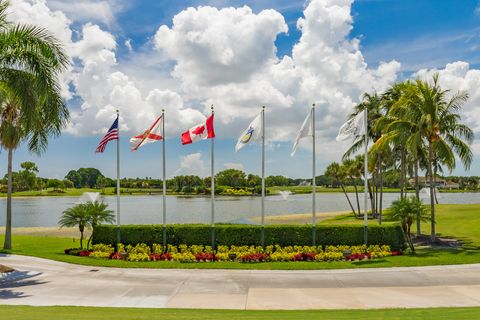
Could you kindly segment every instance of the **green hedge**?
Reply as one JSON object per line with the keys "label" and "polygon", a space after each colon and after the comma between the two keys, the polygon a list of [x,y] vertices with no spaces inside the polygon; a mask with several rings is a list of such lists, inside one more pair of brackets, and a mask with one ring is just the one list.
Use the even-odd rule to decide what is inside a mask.
{"label": "green hedge", "polygon": [[[312,228],[307,225],[267,225],[265,229],[265,245],[279,245],[283,246],[294,245],[312,245]],[[363,245],[363,226],[349,225],[317,225],[316,241],[317,245]],[[215,228],[216,245],[260,245],[261,227],[256,225],[230,224],[217,224]],[[179,224],[175,225],[167,225],[167,243],[174,245],[184,244],[189,245],[211,245],[211,239],[210,226],[205,224]],[[162,244],[162,225],[121,225],[121,241],[124,245],[143,243],[150,245],[154,243]],[[390,245],[394,249],[404,249],[405,242],[400,225],[396,224],[384,224],[380,226],[369,226],[368,244]],[[93,233],[93,243],[116,244],[116,226],[110,225],[102,225],[96,227]]]}

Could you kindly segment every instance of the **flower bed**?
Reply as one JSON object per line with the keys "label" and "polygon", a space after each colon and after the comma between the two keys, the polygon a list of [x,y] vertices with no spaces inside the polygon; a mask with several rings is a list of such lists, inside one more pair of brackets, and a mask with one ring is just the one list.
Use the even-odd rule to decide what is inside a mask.
{"label": "flower bed", "polygon": [[382,258],[386,256],[398,255],[402,252],[391,250],[390,246],[385,245],[355,246],[290,246],[282,247],[278,245],[263,248],[259,246],[219,246],[215,254],[210,246],[194,245],[190,246],[184,245],[174,246],[168,245],[165,251],[161,245],[155,244],[151,247],[144,244],[139,244],[135,246],[119,244],[118,251],[114,253],[114,249],[111,245],[95,244],[90,251],[75,249],[66,249],[64,253],[97,259],[105,259],[135,261],[174,261],[186,263],[193,262],[234,261],[245,263],[301,261],[316,262],[345,261],[351,261]]}

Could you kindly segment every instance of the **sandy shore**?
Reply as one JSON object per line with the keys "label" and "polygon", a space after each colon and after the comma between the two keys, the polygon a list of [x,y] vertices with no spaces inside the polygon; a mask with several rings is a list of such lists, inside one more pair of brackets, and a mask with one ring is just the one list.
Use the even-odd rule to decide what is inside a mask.
{"label": "sandy shore", "polygon": [[[77,228],[64,228],[60,229],[57,227],[17,227],[13,228],[13,235],[24,235],[41,236],[45,236],[66,237],[79,238],[80,234]],[[85,237],[90,236],[91,231],[87,229],[84,233]],[[5,228],[3,225],[0,229],[0,234],[5,234]]]}
{"label": "sandy shore", "polygon": [[[302,214],[291,214],[285,215],[265,216],[265,224],[307,224],[311,223],[312,219],[312,213],[304,213]],[[336,211],[332,212],[316,212],[316,218],[317,222],[330,219],[339,216],[351,213],[350,211]],[[254,217],[256,218],[248,219],[256,223],[261,223],[261,217]]]}

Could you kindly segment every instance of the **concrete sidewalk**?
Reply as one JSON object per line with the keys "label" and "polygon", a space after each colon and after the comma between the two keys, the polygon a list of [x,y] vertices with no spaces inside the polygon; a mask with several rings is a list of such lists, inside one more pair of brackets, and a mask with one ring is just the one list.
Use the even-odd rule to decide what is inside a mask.
{"label": "concrete sidewalk", "polygon": [[230,270],[130,269],[92,267],[69,264],[31,257],[11,255],[0,257],[0,263],[17,269],[17,279],[0,279],[0,304],[46,306],[58,305],[126,307],[244,309],[348,309],[480,306],[480,264],[451,266],[338,270],[298,271]]}

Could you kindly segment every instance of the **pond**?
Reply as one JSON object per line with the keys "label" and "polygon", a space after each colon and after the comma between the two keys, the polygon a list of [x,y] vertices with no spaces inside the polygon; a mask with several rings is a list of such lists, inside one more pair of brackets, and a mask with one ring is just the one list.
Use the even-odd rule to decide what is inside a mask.
{"label": "pond", "polygon": [[[34,198],[13,198],[13,227],[44,227],[55,226],[63,210],[78,203],[80,197],[38,197]],[[121,196],[121,224],[153,224],[162,223],[162,195],[152,195],[150,196]],[[210,223],[210,198],[194,196],[167,196],[167,223]],[[252,218],[260,216],[261,197],[238,197],[222,196],[215,199],[216,222],[245,222]],[[285,215],[311,212],[311,194],[300,194],[286,196],[278,195],[266,197],[265,206],[265,215]],[[342,193],[316,193],[317,212],[340,211],[350,210],[345,197]],[[447,204],[471,204],[480,203],[480,193],[439,193],[439,202]],[[0,199],[0,226],[5,226],[6,199]],[[384,198],[384,207],[387,207],[400,196],[396,193],[385,193]],[[107,195],[104,200],[112,211],[116,209],[116,197]],[[355,194],[349,194],[355,204]],[[363,204],[363,195],[360,195],[360,203]]]}

